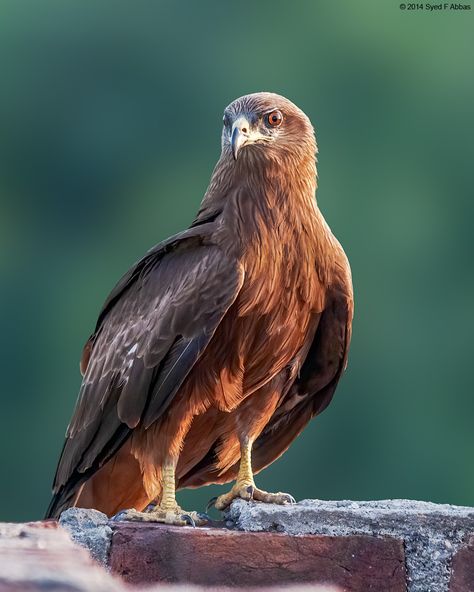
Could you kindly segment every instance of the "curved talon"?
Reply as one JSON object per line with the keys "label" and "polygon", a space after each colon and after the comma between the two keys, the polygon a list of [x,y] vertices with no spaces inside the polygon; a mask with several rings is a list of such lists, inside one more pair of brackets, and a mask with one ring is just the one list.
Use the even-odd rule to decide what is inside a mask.
{"label": "curved talon", "polygon": [[185,521],[186,524],[193,527],[194,529],[196,526],[196,524],[193,518],[188,514],[183,514],[181,517],[181,519]]}
{"label": "curved talon", "polygon": [[230,492],[219,497],[214,503],[215,506],[218,510],[223,511],[232,504],[232,501],[238,498],[248,501],[252,501],[280,505],[295,504],[296,502],[295,498],[289,494],[280,492],[276,493],[270,493],[260,489],[254,485],[246,483],[239,486],[239,484],[234,485],[234,486]]}
{"label": "curved talon", "polygon": [[176,526],[188,526],[195,527],[204,525],[211,520],[207,514],[203,514],[196,512],[185,512],[177,504],[175,508],[165,509],[157,505],[154,510],[146,512],[139,512],[134,509],[122,511],[110,519],[116,521],[122,520],[152,523],[161,523]]}
{"label": "curved talon", "polygon": [[111,521],[115,521],[117,522],[123,520],[124,516],[127,514],[128,510],[121,510],[110,518]]}
{"label": "curved talon", "polygon": [[157,506],[158,505],[152,502],[153,503],[148,504],[144,510],[143,510],[145,513],[152,512]]}
{"label": "curved talon", "polygon": [[206,506],[206,512],[208,512],[208,511],[211,507],[215,506],[215,504],[218,498],[218,496],[213,496],[208,502]]}

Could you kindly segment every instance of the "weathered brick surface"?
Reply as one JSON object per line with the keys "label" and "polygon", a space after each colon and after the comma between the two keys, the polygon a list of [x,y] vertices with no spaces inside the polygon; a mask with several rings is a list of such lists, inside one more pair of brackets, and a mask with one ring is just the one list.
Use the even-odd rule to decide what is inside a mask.
{"label": "weathered brick surface", "polygon": [[338,537],[309,535],[305,536],[289,536],[278,533],[250,533],[212,529],[193,529],[145,524],[119,523],[114,525],[110,555],[110,566],[113,572],[122,575],[126,581],[136,584],[153,582],[184,583],[213,586],[252,587],[291,584],[330,584],[352,592],[406,592],[403,544],[401,540],[388,537],[354,536]]}
{"label": "weathered brick surface", "polygon": [[39,522],[28,524],[0,524],[0,592],[44,592],[50,590],[56,592],[119,592],[123,589],[121,583],[95,564],[85,550],[75,545],[65,531],[52,522]]}
{"label": "weathered brick surface", "polygon": [[276,530],[289,535],[328,535],[332,536],[365,535],[390,536],[404,541],[407,573],[407,592],[448,592],[450,584],[452,557],[474,531],[474,508],[407,500],[356,501],[344,500],[337,501],[305,500],[295,505],[280,506],[235,500],[226,518],[240,530],[254,532],[271,532]]}
{"label": "weathered brick surface", "polygon": [[450,592],[474,592],[474,535],[470,540],[467,545],[458,550],[453,559],[452,568],[452,575],[450,588]]}
{"label": "weathered brick surface", "polygon": [[[386,592],[474,592],[474,509],[404,500],[393,500],[366,502],[307,500],[291,506],[274,506],[237,500],[226,515],[226,528],[176,528],[160,525],[108,521],[107,517],[94,510],[70,509],[62,515],[60,528],[56,523],[0,524],[0,592],[120,592],[172,590],[203,590],[211,585],[216,591],[231,588],[249,592],[279,591],[292,592],[304,590],[331,592],[381,591]],[[112,569],[129,583],[102,570],[97,561],[108,566],[109,558]],[[87,549],[82,549],[73,543],[65,529],[76,543]],[[96,559],[92,561],[86,550]]]}

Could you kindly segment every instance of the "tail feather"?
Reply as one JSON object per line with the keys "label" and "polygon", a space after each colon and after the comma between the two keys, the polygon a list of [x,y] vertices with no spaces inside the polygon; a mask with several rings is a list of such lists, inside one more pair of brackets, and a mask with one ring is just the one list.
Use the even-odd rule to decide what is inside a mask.
{"label": "tail feather", "polygon": [[85,483],[110,459],[117,453],[128,438],[131,432],[127,425],[121,424],[115,431],[108,444],[96,457],[92,465],[83,471],[75,470],[64,485],[58,485],[58,472],[62,462],[63,454],[60,459],[54,482],[54,494],[46,513],[45,519],[58,519],[61,513],[65,510],[75,505]]}
{"label": "tail feather", "polygon": [[74,487],[64,487],[54,494],[45,515],[45,519],[59,519],[62,512],[69,508],[74,506],[81,492],[84,483],[79,483]]}

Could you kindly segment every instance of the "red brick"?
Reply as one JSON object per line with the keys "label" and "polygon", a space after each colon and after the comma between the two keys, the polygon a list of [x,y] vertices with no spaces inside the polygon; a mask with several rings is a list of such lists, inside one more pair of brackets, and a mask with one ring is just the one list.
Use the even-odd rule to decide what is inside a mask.
{"label": "red brick", "polygon": [[243,587],[295,584],[330,584],[351,592],[406,592],[403,542],[389,537],[354,536],[340,537],[310,535],[294,536],[277,533],[254,533],[202,528],[184,528],[140,523],[117,523],[114,527],[110,556],[110,566],[113,572],[120,575],[130,583],[141,584],[154,582]]}
{"label": "red brick", "polygon": [[58,592],[69,592],[73,590],[77,592],[118,592],[124,590],[122,584],[91,560],[87,551],[73,543],[67,533],[54,522],[38,522],[25,524],[0,523],[0,592],[43,592],[47,590]]}
{"label": "red brick", "polygon": [[472,536],[468,544],[460,549],[454,556],[452,566],[452,574],[450,586],[450,592],[474,592],[474,536]]}

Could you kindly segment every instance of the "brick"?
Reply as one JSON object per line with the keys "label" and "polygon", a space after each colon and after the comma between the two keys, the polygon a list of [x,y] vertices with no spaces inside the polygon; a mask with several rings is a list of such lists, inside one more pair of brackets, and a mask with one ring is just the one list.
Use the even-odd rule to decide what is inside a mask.
{"label": "brick", "polygon": [[221,529],[172,527],[154,524],[124,522],[114,524],[109,563],[112,573],[120,575],[131,584],[160,583],[181,583],[212,586],[237,586],[245,588],[276,585],[321,584],[338,586],[341,590],[355,592],[406,592],[403,542],[390,537],[354,536],[337,537],[314,535],[294,536],[278,533],[239,532]]}
{"label": "brick", "polygon": [[474,592],[474,536],[472,536],[467,545],[459,549],[453,558],[452,569],[452,574],[449,592]]}

